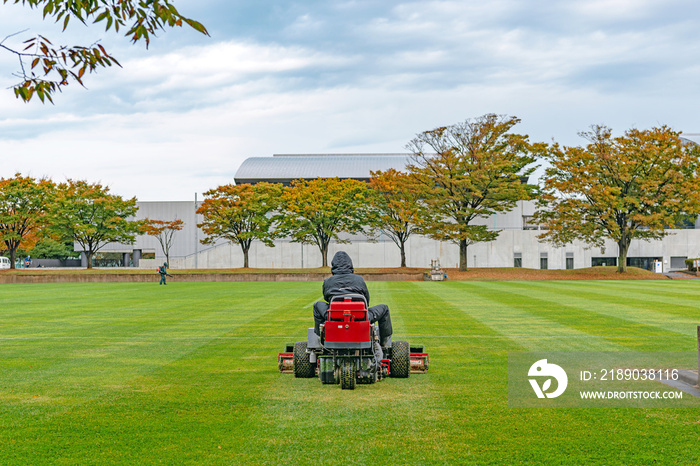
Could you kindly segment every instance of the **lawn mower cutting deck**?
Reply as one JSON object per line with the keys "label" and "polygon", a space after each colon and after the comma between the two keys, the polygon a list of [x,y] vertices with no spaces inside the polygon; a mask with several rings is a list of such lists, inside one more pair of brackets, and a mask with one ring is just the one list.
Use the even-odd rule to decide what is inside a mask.
{"label": "lawn mower cutting deck", "polygon": [[370,323],[366,301],[363,295],[353,294],[337,297],[331,301],[325,324],[320,326],[320,336],[316,334],[313,327],[308,329],[308,340],[287,345],[285,352],[279,353],[278,364],[280,372],[293,372],[296,378],[310,378],[318,375],[323,384],[340,384],[342,389],[354,389],[356,384],[371,384],[386,377],[407,378],[410,373],[425,373],[428,369],[428,355],[422,346],[411,346],[405,341],[392,341],[385,347],[380,346],[378,328]]}

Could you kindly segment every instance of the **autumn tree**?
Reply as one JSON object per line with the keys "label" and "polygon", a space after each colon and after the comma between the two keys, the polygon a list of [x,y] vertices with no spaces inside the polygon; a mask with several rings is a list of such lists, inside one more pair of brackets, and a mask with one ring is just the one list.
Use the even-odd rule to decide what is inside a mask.
{"label": "autumn tree", "polygon": [[474,220],[486,218],[496,213],[508,211],[515,207],[518,200],[531,198],[532,188],[524,182],[534,169],[535,153],[541,149],[541,145],[529,143],[527,136],[511,133],[511,128],[521,121],[517,118],[489,114],[450,126],[441,127],[418,134],[406,147],[413,153],[408,169],[421,187],[422,203],[418,232],[440,241],[450,241],[459,244],[460,270],[467,270],[467,247],[478,242],[496,240],[500,231],[490,230],[484,225],[474,224]]}
{"label": "autumn tree", "polygon": [[700,212],[700,166],[699,162],[700,148],[695,144],[681,140],[680,134],[665,126],[645,130],[629,129],[623,136],[613,137],[610,129],[604,126],[592,126],[590,131],[579,134],[589,142],[585,147],[561,147],[555,143],[549,147],[546,158],[552,166],[545,171],[542,200],[535,219],[547,231],[539,237],[556,245],[563,245],[577,239],[601,247],[607,237],[618,244],[618,273],[627,272],[627,253],[632,239],[650,240],[662,238],[670,233],[667,229]]}
{"label": "autumn tree", "polygon": [[249,251],[253,241],[258,240],[270,247],[274,247],[273,213],[279,205],[282,188],[279,184],[263,183],[258,183],[254,185],[249,184],[220,186],[204,193],[206,198],[196,212],[204,216],[204,221],[198,225],[208,236],[200,242],[204,244],[210,244],[221,238],[240,245],[244,258],[244,268],[249,267]]}
{"label": "autumn tree", "polygon": [[169,221],[149,219],[145,219],[141,225],[141,232],[151,236],[156,237],[166,258],[166,262],[170,265],[169,253],[173,243],[175,232],[183,229],[184,223],[182,220],[177,219]]}
{"label": "autumn tree", "polygon": [[414,178],[406,173],[400,172],[394,169],[390,169],[386,171],[371,172],[370,187],[374,192],[372,203],[376,213],[374,217],[373,226],[385,233],[400,249],[401,267],[406,267],[405,245],[411,235],[415,230],[418,220],[420,197],[420,190],[416,185]]}
{"label": "autumn tree", "polygon": [[350,241],[339,238],[339,233],[355,234],[363,232],[370,219],[371,214],[370,207],[371,193],[365,182],[352,179],[318,178],[313,180],[295,180],[290,187],[285,188],[282,197],[282,214],[278,216],[280,233],[291,237],[293,242],[317,245],[322,255],[322,267],[328,266],[328,250],[331,239],[343,244]]}
{"label": "autumn tree", "polygon": [[51,230],[60,237],[70,237],[81,246],[87,257],[87,267],[92,269],[92,261],[94,254],[106,244],[112,242],[128,244],[132,244],[140,228],[140,222],[129,219],[134,217],[138,209],[135,198],[123,200],[120,196],[110,193],[109,187],[81,180],[69,180],[58,185],[56,200],[50,214]]}
{"label": "autumn tree", "polygon": [[[51,19],[60,24],[65,32],[71,21],[86,25],[90,23],[102,23],[107,31],[113,28],[116,33],[121,31],[134,43],[141,42],[148,46],[152,37],[166,28],[187,25],[208,36],[206,28],[198,22],[181,15],[171,0],[151,0],[147,1],[127,0],[3,0],[3,4],[11,3],[23,5],[42,14],[44,19]],[[19,71],[14,75],[21,80],[13,87],[16,97],[28,102],[35,94],[43,103],[45,99],[53,101],[52,96],[73,81],[83,86],[84,75],[113,65],[122,66],[98,41],[88,45],[55,45],[46,37],[39,35],[25,39],[21,45],[11,46],[5,44],[25,31],[21,31],[10,35],[0,42],[0,47],[16,56],[19,62]]]}
{"label": "autumn tree", "polygon": [[30,238],[36,238],[39,228],[45,223],[47,209],[51,202],[53,194],[53,184],[50,180],[44,179],[37,180],[31,177],[26,177],[17,173],[13,178],[0,179],[0,239],[4,244],[10,256],[11,268],[15,268],[15,262],[17,250],[24,243],[25,248],[31,246],[25,242]]}

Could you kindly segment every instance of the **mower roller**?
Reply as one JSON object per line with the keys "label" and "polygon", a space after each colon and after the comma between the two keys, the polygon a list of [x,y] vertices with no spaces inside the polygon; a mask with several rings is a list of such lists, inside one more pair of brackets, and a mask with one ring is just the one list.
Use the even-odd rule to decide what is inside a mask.
{"label": "mower roller", "polygon": [[429,366],[429,357],[422,345],[411,346],[407,341],[390,341],[381,347],[378,327],[370,323],[366,299],[360,294],[349,294],[332,299],[325,324],[320,325],[320,335],[316,334],[313,327],[308,329],[307,340],[286,345],[285,351],[278,354],[278,367],[280,372],[293,374],[298,378],[310,378],[318,376],[322,384],[340,384],[342,389],[354,389],[357,384],[372,384],[386,377],[407,378],[412,373],[425,373]]}

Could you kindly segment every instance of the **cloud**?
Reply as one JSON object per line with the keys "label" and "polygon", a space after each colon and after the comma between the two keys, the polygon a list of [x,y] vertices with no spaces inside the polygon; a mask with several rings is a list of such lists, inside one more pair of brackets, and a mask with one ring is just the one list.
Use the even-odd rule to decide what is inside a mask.
{"label": "cloud", "polygon": [[16,171],[37,176],[48,175],[59,181],[67,177],[101,181],[121,195],[146,200],[188,200],[194,194],[231,181],[235,172],[245,158],[279,153],[364,152],[402,152],[406,144],[416,133],[492,111],[520,116],[524,121],[515,130],[529,134],[533,140],[548,140],[553,137],[566,144],[579,143],[576,133],[592,123],[606,123],[617,129],[656,123],[659,98],[629,108],[635,119],[617,117],[600,120],[600,115],[624,103],[623,99],[610,99],[601,107],[600,96],[588,91],[573,92],[521,85],[505,91],[497,87],[465,86],[457,89],[416,92],[402,89],[335,89],[263,93],[232,101],[226,101],[217,106],[178,112],[145,112],[122,115],[96,115],[73,121],[73,125],[41,133],[32,138],[0,141],[0,153],[4,156],[0,176],[10,176]]}
{"label": "cloud", "polygon": [[[683,58],[683,47],[690,37],[691,30],[683,17],[668,18],[668,11],[657,17],[654,13],[662,8],[662,2],[647,1],[642,4],[619,0],[610,3],[610,11],[605,11],[601,2],[526,2],[500,0],[480,3],[436,1],[404,3],[395,7],[388,16],[375,18],[365,26],[363,33],[382,47],[385,56],[375,58],[384,65],[382,71],[392,68],[418,75],[423,71],[432,85],[457,86],[467,83],[490,82],[497,81],[503,85],[518,83],[555,83],[576,88],[584,86],[603,91],[625,91],[643,75],[647,78],[657,76],[662,80],[666,70]],[[600,72],[601,79],[589,79]],[[442,80],[435,74],[441,72]],[[659,22],[660,17],[668,20]]]}
{"label": "cloud", "polygon": [[187,47],[172,53],[144,58],[127,62],[128,72],[125,77],[128,83],[133,78],[136,82],[157,81],[162,83],[156,87],[156,91],[175,91],[184,88],[211,88],[215,86],[235,84],[262,76],[299,72],[317,67],[329,68],[350,65],[351,59],[337,57],[295,46],[291,47],[250,43],[238,43],[228,41],[197,47]]}
{"label": "cloud", "polygon": [[664,13],[670,9],[684,8],[684,2],[677,0],[591,0],[584,2],[570,2],[569,8],[571,9],[572,15],[584,21],[599,23],[607,23],[614,22],[618,24],[635,21],[639,21],[658,22],[660,18],[665,17]]}
{"label": "cloud", "polygon": [[[223,100],[236,99],[249,92],[268,92],[273,89],[295,89],[306,87],[316,87],[319,77],[339,72],[352,66],[357,58],[352,56],[336,56],[298,46],[266,45],[253,43],[227,41],[192,47],[185,47],[169,53],[147,55],[131,59],[121,59],[123,69],[115,68],[101,71],[96,75],[88,76],[85,80],[90,90],[90,95],[75,95],[76,90],[83,91],[74,84],[65,89],[77,103],[72,110],[83,114],[110,112],[116,113],[149,110],[186,110],[198,107],[216,105]],[[0,97],[0,110],[4,104]],[[61,102],[63,109],[66,104]]]}

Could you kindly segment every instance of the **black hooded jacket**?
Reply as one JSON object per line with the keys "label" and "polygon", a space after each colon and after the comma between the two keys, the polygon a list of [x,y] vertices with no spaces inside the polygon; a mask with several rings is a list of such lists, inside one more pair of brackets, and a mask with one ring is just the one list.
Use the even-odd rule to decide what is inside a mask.
{"label": "black hooded jacket", "polygon": [[367,287],[362,277],[355,274],[351,259],[347,253],[343,251],[339,251],[334,256],[331,263],[331,271],[333,276],[324,280],[323,285],[323,295],[325,300],[329,303],[333,297],[353,293],[360,294],[364,296],[367,301],[367,305],[369,306],[370,295]]}

